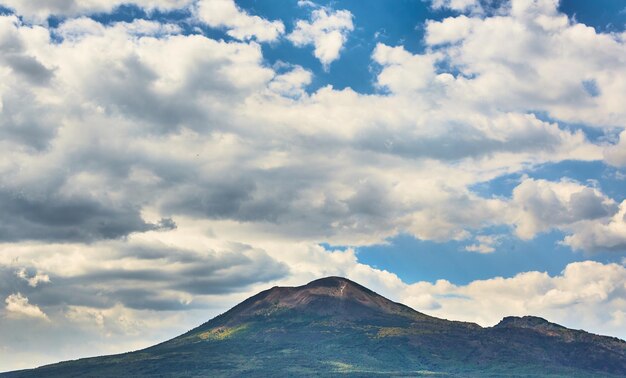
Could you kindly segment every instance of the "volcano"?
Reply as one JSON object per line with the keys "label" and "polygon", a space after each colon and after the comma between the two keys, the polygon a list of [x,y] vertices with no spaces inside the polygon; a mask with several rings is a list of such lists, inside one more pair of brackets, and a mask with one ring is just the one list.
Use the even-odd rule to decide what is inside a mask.
{"label": "volcano", "polygon": [[626,342],[613,337],[599,336],[579,330],[572,330],[538,317],[507,317],[494,327],[485,328],[473,323],[452,321],[432,317],[390,300],[356,283],[342,277],[328,277],[297,287],[275,287],[251,297],[225,313],[180,336],[150,348],[124,354],[68,361],[35,369],[0,374],[4,377],[184,377],[353,376],[430,376],[489,377],[626,377]]}

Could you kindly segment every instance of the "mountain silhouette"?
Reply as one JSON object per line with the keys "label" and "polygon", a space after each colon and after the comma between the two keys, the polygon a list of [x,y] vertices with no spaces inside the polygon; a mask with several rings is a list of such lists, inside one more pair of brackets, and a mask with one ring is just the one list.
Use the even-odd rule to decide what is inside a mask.
{"label": "mountain silhouette", "polygon": [[328,277],[297,287],[274,287],[249,298],[225,313],[178,337],[155,346],[135,352],[64,362],[35,369],[0,374],[1,377],[227,377],[312,376],[391,376],[526,377],[530,376],[555,377],[626,377],[626,342],[613,337],[599,336],[582,331],[569,329],[537,317],[507,317],[494,327],[484,328],[474,323],[451,321],[432,317],[390,300],[356,283],[342,277]]}

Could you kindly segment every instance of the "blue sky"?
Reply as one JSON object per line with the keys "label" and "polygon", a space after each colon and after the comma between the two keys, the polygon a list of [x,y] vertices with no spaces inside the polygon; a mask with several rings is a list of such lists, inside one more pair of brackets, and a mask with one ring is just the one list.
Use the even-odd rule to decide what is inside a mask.
{"label": "blue sky", "polygon": [[24,368],[60,360],[141,348],[178,335],[261,290],[276,285],[300,285],[322,276],[343,275],[427,314],[491,326],[507,315],[537,315],[573,328],[626,338],[626,68],[626,4],[618,0],[406,0],[384,1],[140,0],[48,1],[0,0],[0,227],[0,366],[7,369]]}

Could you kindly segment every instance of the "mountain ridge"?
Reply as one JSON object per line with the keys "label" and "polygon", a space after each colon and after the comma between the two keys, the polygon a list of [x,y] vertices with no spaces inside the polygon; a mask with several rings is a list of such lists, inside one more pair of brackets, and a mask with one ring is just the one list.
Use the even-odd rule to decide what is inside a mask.
{"label": "mountain ridge", "polygon": [[181,376],[337,376],[403,376],[438,375],[471,377],[500,376],[613,377],[626,375],[626,341],[570,329],[534,316],[506,317],[493,327],[482,327],[475,323],[451,321],[426,315],[402,304],[394,302],[357,283],[342,277],[325,277],[297,287],[272,287],[245,300],[224,313],[181,335],[165,342],[136,352],[64,362],[30,370],[1,374],[0,377],[57,377],[87,376],[110,377],[123,375],[176,377]]}

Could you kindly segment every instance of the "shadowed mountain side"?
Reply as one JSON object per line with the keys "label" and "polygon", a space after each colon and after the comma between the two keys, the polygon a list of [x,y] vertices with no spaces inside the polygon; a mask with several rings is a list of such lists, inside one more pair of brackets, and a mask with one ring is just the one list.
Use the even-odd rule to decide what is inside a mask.
{"label": "shadowed mountain side", "polygon": [[566,328],[537,317],[507,317],[494,327],[483,328],[473,323],[457,322],[431,317],[389,300],[362,286],[341,277],[327,277],[299,287],[275,287],[257,294],[210,321],[174,339],[137,352],[65,362],[34,369],[0,375],[4,377],[79,377],[154,376],[170,377],[209,376],[409,376],[432,375],[485,377],[490,376],[618,377],[626,375],[626,341]]}

